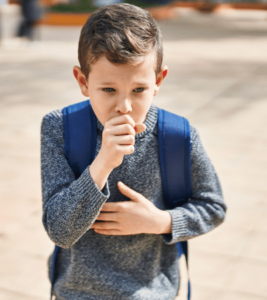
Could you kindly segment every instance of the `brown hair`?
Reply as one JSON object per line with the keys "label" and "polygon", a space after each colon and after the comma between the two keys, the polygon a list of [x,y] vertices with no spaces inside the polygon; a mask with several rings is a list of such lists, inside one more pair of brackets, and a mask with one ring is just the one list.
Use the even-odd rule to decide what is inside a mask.
{"label": "brown hair", "polygon": [[98,9],[88,18],[82,29],[79,41],[78,54],[81,69],[87,80],[90,70],[90,65],[95,63],[103,54],[111,63],[120,64],[135,63],[140,57],[144,57],[152,51],[155,51],[157,59],[155,70],[156,76],[160,71],[163,58],[163,54],[162,37],[159,28],[149,12],[136,6],[125,3],[120,3],[106,6]]}

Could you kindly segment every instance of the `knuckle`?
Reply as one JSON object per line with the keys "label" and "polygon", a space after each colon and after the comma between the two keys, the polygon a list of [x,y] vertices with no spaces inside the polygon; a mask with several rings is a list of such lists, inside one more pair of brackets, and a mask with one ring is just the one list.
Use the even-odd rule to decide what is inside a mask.
{"label": "knuckle", "polygon": [[110,120],[109,120],[104,123],[104,127],[109,126],[112,120],[111,118]]}
{"label": "knuckle", "polygon": [[130,140],[130,141],[134,146],[135,142],[135,139],[131,134],[129,138]]}
{"label": "knuckle", "polygon": [[102,135],[105,139],[106,138],[109,136],[110,132],[110,128],[104,128]]}
{"label": "knuckle", "polygon": [[117,203],[117,210],[122,212],[123,210],[124,212],[125,207],[123,203]]}
{"label": "knuckle", "polygon": [[129,124],[125,124],[125,128],[129,134],[130,133],[131,133],[132,126]]}
{"label": "knuckle", "polygon": [[134,125],[133,123],[133,119],[128,115],[125,115],[126,119],[126,120],[130,125],[131,127],[131,124]]}
{"label": "knuckle", "polygon": [[103,140],[105,138],[106,138],[107,133],[105,128],[102,133]]}
{"label": "knuckle", "polygon": [[130,121],[130,119],[129,115],[124,115],[125,121]]}
{"label": "knuckle", "polygon": [[118,144],[115,144],[114,148],[115,150],[115,152],[120,153],[121,153],[121,149]]}
{"label": "knuckle", "polygon": [[128,146],[126,152],[127,150],[127,154],[132,154],[134,151],[134,146],[132,145],[130,146]]}

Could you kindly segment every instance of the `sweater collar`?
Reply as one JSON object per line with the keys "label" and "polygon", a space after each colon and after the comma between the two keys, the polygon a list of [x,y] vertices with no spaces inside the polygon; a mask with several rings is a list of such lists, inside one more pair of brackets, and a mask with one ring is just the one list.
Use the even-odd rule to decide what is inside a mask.
{"label": "sweater collar", "polygon": [[[157,106],[153,103],[152,103],[147,114],[144,124],[146,125],[146,129],[145,131],[138,134],[134,137],[137,139],[141,138],[145,136],[149,133],[153,131],[157,122],[158,116],[158,110]],[[101,132],[103,131],[104,127],[98,119],[97,117],[97,129]]]}

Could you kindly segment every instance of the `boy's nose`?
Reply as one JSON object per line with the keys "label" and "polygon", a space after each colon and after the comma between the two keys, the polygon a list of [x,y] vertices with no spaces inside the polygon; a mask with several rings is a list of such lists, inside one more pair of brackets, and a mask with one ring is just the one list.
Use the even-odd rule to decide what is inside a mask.
{"label": "boy's nose", "polygon": [[125,99],[120,101],[119,101],[116,108],[116,112],[124,114],[130,113],[132,110],[131,101],[129,99]]}

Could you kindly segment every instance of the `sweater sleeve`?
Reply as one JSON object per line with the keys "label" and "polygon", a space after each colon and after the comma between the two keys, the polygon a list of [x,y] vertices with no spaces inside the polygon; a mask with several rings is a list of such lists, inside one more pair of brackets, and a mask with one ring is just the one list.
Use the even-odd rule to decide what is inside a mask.
{"label": "sweater sleeve", "polygon": [[63,248],[68,248],[72,247],[94,222],[100,212],[103,205],[110,196],[108,181],[101,192],[90,175],[88,166],[76,181],[74,174],[65,157],[64,152],[63,121],[62,110],[56,110],[43,117],[41,128],[41,169],[42,191],[43,211],[42,220],[45,230],[52,241],[57,245]]}
{"label": "sweater sleeve", "polygon": [[163,240],[166,244],[172,244],[190,239],[206,233],[218,226],[224,221],[227,208],[224,202],[221,188],[219,180],[215,170],[203,147],[197,130],[191,125],[191,175],[192,197],[190,201],[179,207],[173,209],[167,210],[170,214],[172,218],[172,233],[168,234],[162,234]]}

